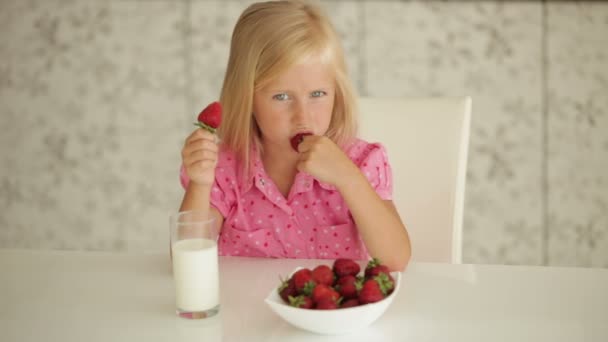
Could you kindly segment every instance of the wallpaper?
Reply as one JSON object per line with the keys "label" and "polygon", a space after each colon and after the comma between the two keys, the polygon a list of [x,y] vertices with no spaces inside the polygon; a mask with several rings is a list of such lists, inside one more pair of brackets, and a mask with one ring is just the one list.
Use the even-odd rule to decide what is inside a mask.
{"label": "wallpaper", "polygon": [[[181,145],[192,128],[191,119],[202,106],[218,97],[228,57],[230,34],[239,14],[251,1],[221,1],[117,0],[100,2],[52,0],[0,1],[0,235],[0,247],[23,248],[108,250],[163,250],[168,248],[168,215],[177,210],[183,193],[178,181]],[[322,1],[341,36],[354,85],[362,96],[472,96],[473,110],[466,191],[463,252],[464,262],[608,267],[608,77],[608,3],[597,2],[441,1]]]}

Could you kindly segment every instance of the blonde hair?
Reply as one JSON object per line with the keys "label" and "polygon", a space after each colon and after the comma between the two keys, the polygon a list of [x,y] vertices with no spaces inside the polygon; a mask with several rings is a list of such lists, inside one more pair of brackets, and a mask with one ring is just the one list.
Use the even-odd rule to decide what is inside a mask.
{"label": "blonde hair", "polygon": [[326,136],[343,147],[354,138],[357,132],[355,95],[348,77],[344,54],[337,33],[321,9],[309,2],[297,0],[258,2],[248,7],[241,15],[236,24],[232,35],[229,59],[220,98],[223,108],[223,122],[219,130],[219,134],[225,147],[235,152],[238,160],[243,163],[246,178],[249,170],[251,143],[261,151],[260,134],[252,114],[254,92],[290,67],[309,58],[321,56],[323,63],[328,63],[335,76],[336,87],[333,113]]}

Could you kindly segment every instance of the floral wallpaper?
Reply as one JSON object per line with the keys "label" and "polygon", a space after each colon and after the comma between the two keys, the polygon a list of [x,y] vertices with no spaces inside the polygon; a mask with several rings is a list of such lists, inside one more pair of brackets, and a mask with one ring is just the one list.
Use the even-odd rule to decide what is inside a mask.
{"label": "floral wallpaper", "polygon": [[[107,250],[159,250],[167,248],[168,216],[178,208],[182,193],[178,180],[179,153],[196,111],[218,96],[227,60],[231,30],[241,12],[251,1],[155,0],[115,0],[100,2],[70,0],[1,0],[0,6],[0,248],[25,248]],[[473,111],[464,221],[464,262],[608,267],[608,107],[608,2],[483,1],[367,1],[321,1],[342,37],[353,81],[362,96],[473,96]]]}

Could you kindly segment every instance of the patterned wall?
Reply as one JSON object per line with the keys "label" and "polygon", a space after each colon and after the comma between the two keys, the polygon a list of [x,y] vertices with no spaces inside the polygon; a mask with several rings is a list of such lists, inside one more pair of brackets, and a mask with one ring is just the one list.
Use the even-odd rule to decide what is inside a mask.
{"label": "patterned wall", "polygon": [[[230,34],[237,17],[250,1],[224,1],[117,0],[100,2],[56,0],[0,1],[0,247],[106,250],[134,250],[167,249],[168,214],[177,209],[182,192],[176,177],[181,143],[191,129],[192,114],[218,96],[227,59]],[[354,82],[362,96],[435,96],[472,95],[474,106],[464,225],[464,256],[465,262],[567,265],[608,267],[608,36],[608,2],[502,2],[370,1],[323,1],[342,36]]]}

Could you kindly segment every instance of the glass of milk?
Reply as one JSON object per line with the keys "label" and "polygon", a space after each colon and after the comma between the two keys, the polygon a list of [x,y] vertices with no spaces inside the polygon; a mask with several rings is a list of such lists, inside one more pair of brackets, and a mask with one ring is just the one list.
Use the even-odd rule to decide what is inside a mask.
{"label": "glass of milk", "polygon": [[219,284],[217,239],[219,234],[219,228],[215,219],[209,217],[207,212],[199,211],[184,211],[171,216],[170,221],[171,250],[176,299],[176,313],[181,317],[195,319],[206,318],[216,315],[219,311]]}

